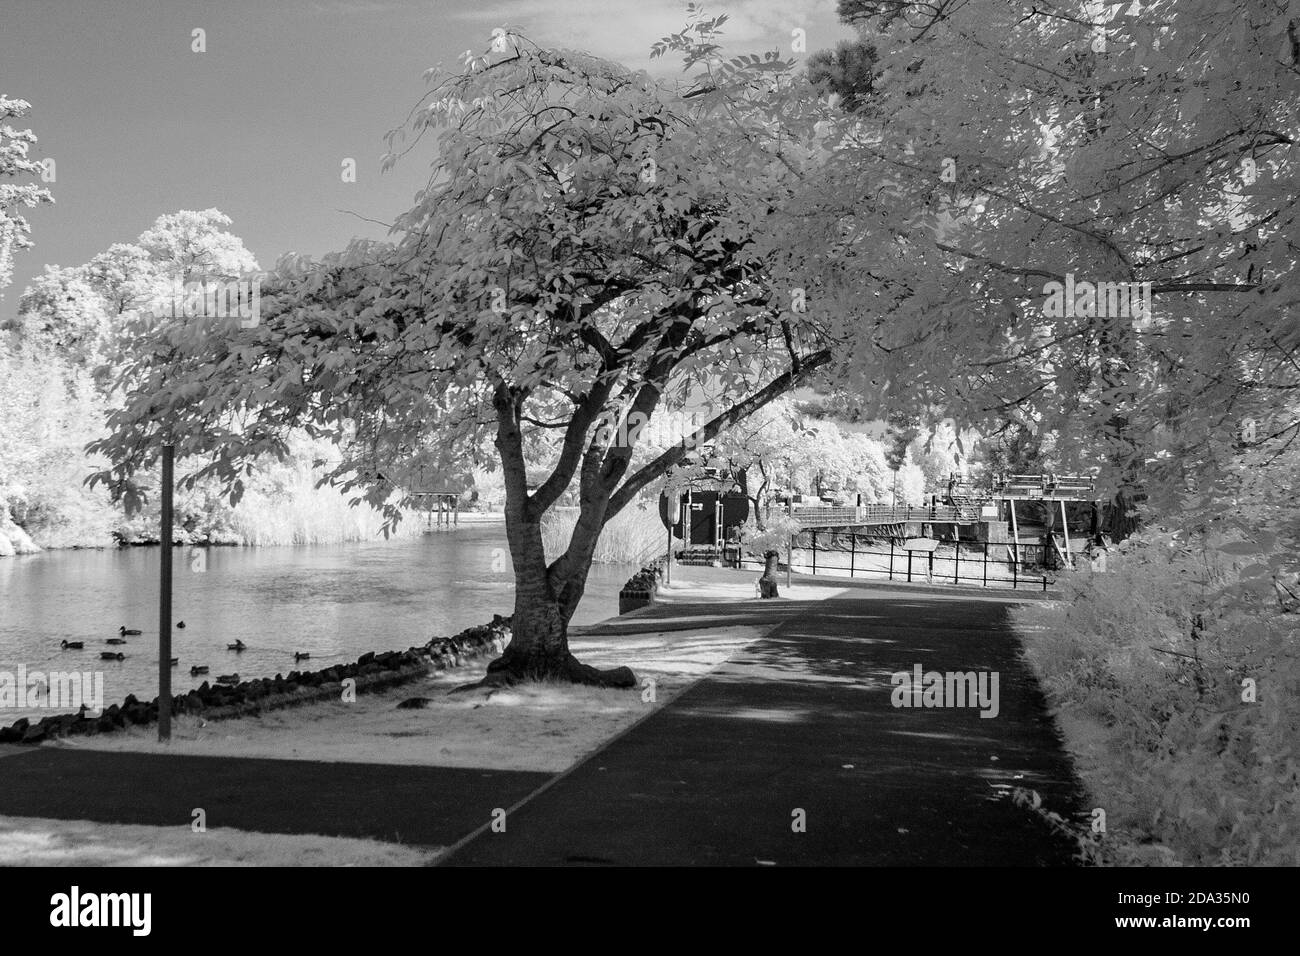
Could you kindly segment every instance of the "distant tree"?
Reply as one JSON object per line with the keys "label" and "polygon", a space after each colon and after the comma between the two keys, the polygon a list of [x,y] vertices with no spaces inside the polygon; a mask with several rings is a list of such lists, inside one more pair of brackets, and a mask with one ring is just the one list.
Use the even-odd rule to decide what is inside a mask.
{"label": "distant tree", "polygon": [[232,221],[217,209],[164,214],[132,244],[115,243],[83,265],[69,268],[50,266],[25,289],[15,318],[2,326],[16,332],[19,342],[35,348],[52,349],[80,364],[91,365],[101,359],[108,339],[120,329],[130,314],[161,307],[176,293],[178,283],[240,278],[258,270],[257,262],[238,237],[227,231]]}
{"label": "distant tree", "polygon": [[876,70],[877,54],[873,45],[860,41],[842,41],[832,50],[819,51],[809,58],[808,73],[811,82],[838,95],[845,111],[857,111],[872,93],[877,74]]}
{"label": "distant tree", "polygon": [[[54,202],[49,191],[32,183],[15,183],[0,182],[0,296],[13,279],[14,252],[31,247],[30,225],[24,216],[15,210]],[[41,163],[29,158],[29,148],[38,141],[30,130],[15,129],[2,121],[23,116],[29,112],[31,103],[18,99],[10,99],[0,93],[0,154],[0,177],[20,178],[40,175],[44,168]]]}
{"label": "distant tree", "polygon": [[714,453],[725,460],[729,471],[753,506],[753,514],[759,531],[764,528],[770,509],[770,493],[777,484],[790,482],[787,463],[795,458],[804,434],[797,426],[792,404],[787,397],[777,399],[767,406],[721,432],[714,444]]}

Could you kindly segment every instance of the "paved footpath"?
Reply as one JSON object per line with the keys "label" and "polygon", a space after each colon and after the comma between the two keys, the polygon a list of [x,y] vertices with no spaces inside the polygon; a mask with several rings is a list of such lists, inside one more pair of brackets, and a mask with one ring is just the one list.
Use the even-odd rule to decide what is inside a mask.
{"label": "paved footpath", "polygon": [[[1071,848],[1034,815],[1007,799],[1012,786],[1037,790],[1046,808],[1068,817],[1079,812],[1077,790],[1036,682],[1020,660],[1004,602],[915,591],[854,588],[825,602],[790,603],[773,611],[784,623],[509,815],[505,833],[485,831],[464,843],[444,863],[452,865],[1068,865]],[[998,671],[1000,710],[996,718],[980,718],[976,709],[908,709],[892,707],[890,675],[918,663],[925,671]],[[718,612],[718,606],[676,604],[648,617]],[[797,810],[804,811],[805,832],[794,832]]]}
{"label": "paved footpath", "polygon": [[[774,625],[774,630],[566,774],[236,758],[117,753],[55,748],[8,748],[0,757],[0,814],[157,825],[188,825],[193,807],[205,808],[208,824],[264,832],[367,837],[431,846],[457,845],[447,862],[453,865],[1059,864],[1069,862],[1069,847],[1005,795],[1013,785],[1038,790],[1046,807],[1068,816],[1079,811],[1069,770],[1034,680],[1020,662],[1004,603],[955,592],[853,587],[831,600],[661,605],[584,630],[595,636],[724,622]],[[976,709],[901,709],[891,706],[890,675],[919,663],[926,671],[998,671],[1001,710],[995,719],[980,718]],[[504,834],[481,828],[495,807],[511,807]],[[794,832],[795,810],[806,820],[805,832]]]}

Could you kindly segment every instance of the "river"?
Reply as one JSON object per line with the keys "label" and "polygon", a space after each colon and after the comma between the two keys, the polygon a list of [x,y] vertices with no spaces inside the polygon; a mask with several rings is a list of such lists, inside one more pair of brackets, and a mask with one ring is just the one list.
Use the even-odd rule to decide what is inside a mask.
{"label": "river", "polygon": [[[351,661],[369,650],[405,649],[489,620],[493,614],[511,612],[513,581],[501,523],[466,523],[457,529],[386,541],[294,547],[174,549],[173,623],[184,620],[186,628],[173,630],[173,689],[179,694],[223,673],[255,678]],[[159,548],[141,547],[110,550],[55,551],[0,559],[0,673],[16,674],[20,663],[28,670],[103,671],[105,707],[132,693],[145,700],[157,695]],[[632,571],[627,566],[595,565],[573,624],[593,623],[617,614],[617,593]],[[0,706],[0,727],[23,716],[40,717],[52,711]],[[122,625],[144,631],[116,648],[104,644]],[[100,661],[100,651],[123,651],[125,661]],[[60,641],[85,641],[85,650],[61,650]],[[191,677],[191,665],[209,665],[210,675]],[[226,649],[237,639],[248,646],[241,654]],[[293,652],[310,653],[310,662],[294,663]]]}

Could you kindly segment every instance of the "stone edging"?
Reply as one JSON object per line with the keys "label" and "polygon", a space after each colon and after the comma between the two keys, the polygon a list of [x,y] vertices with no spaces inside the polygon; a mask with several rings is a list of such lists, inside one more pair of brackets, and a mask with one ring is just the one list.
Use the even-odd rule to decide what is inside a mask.
{"label": "stone edging", "polygon": [[[382,691],[438,671],[447,670],[488,654],[499,654],[510,640],[509,618],[496,615],[490,624],[471,627],[449,638],[433,638],[428,644],[402,651],[364,653],[355,663],[332,666],[316,672],[291,672],[285,677],[251,679],[232,686],[202,684],[188,693],[173,696],[173,714],[199,714],[206,720],[227,719],[342,697],[344,680],[354,679],[357,693]],[[119,705],[109,706],[97,719],[70,714],[49,715],[33,725],[27,717],[0,729],[0,743],[36,744],[64,736],[93,735],[157,722],[158,698],[143,703],[131,694]]]}

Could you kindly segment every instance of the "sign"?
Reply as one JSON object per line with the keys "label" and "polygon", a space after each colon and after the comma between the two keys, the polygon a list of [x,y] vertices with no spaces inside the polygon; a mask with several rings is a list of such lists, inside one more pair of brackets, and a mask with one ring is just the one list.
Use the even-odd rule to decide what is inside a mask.
{"label": "sign", "polygon": [[673,531],[678,523],[678,516],[675,512],[670,514],[669,509],[671,502],[666,494],[661,493],[659,500],[659,515],[664,526],[668,531]]}
{"label": "sign", "polygon": [[999,517],[1000,508],[996,505],[985,505],[981,507],[980,517],[984,519],[990,519],[997,520]]}
{"label": "sign", "polygon": [[937,549],[939,543],[936,539],[920,538],[913,538],[904,540],[904,549],[910,551],[933,552]]}

